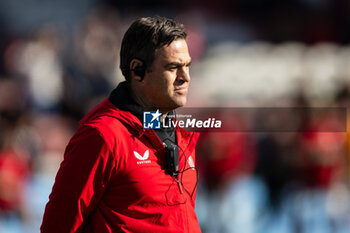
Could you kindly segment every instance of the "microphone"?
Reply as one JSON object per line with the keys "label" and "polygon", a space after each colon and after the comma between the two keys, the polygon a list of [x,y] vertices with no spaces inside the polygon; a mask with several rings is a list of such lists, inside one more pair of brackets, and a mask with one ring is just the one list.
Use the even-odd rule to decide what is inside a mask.
{"label": "microphone", "polygon": [[163,143],[165,147],[166,153],[166,158],[165,156],[166,162],[166,172],[172,176],[172,177],[176,177],[178,175],[179,171],[179,153],[177,145],[169,141],[168,140],[168,144],[164,143]]}

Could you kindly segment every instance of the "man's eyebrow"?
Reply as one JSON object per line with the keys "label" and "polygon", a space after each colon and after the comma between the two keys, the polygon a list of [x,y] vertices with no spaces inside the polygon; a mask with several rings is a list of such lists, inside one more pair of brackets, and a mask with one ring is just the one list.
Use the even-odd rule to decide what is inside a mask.
{"label": "man's eyebrow", "polygon": [[187,62],[189,63],[174,62],[170,62],[164,65],[166,66],[163,67],[167,68],[172,67],[179,67],[186,66],[190,66],[192,61]]}

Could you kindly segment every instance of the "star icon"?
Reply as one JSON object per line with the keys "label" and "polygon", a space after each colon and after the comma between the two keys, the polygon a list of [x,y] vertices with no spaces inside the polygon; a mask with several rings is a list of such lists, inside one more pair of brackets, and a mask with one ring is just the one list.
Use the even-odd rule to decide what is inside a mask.
{"label": "star icon", "polygon": [[151,121],[152,122],[160,116],[161,116],[161,114],[158,109],[156,112],[151,114],[153,117]]}

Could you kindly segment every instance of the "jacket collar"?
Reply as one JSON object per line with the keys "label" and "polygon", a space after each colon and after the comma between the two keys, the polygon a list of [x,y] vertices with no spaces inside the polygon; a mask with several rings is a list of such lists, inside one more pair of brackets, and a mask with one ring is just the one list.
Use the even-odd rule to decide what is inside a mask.
{"label": "jacket collar", "polygon": [[138,118],[141,123],[143,119],[143,114],[144,108],[137,103],[132,97],[130,94],[130,89],[128,84],[125,80],[124,82],[119,83],[119,85],[113,90],[108,99],[115,107],[121,110],[130,112],[131,113]]}
{"label": "jacket collar", "polygon": [[[106,116],[118,119],[121,122],[132,129],[135,133],[136,137],[140,138],[144,135],[148,136],[154,133],[148,132],[153,130],[151,129],[144,129],[140,119],[130,112],[125,110],[122,110],[113,105],[109,99],[105,99],[101,104],[97,106],[83,118],[80,122],[80,124],[84,124],[89,122],[93,122],[97,118]],[[188,132],[184,129],[177,126],[176,131],[177,138],[180,145],[187,145],[182,149],[190,153],[194,148],[196,143],[199,136],[199,133]]]}
{"label": "jacket collar", "polygon": [[[96,109],[100,109],[97,114],[100,115],[108,115],[112,117],[117,118],[126,124],[131,126],[135,130],[138,137],[140,137],[152,129],[144,129],[142,124],[143,120],[143,112],[146,110],[141,106],[134,100],[130,94],[128,83],[125,81],[119,84],[111,93],[108,99],[106,99],[101,105],[102,109],[107,110],[105,111],[97,107]],[[176,125],[176,130],[177,138],[184,141],[181,143],[187,144],[194,139],[193,136],[196,135],[195,138],[199,138],[198,137],[197,133],[189,132],[182,128]],[[87,115],[83,121],[88,120],[89,116],[97,116],[93,114],[94,110],[89,114]],[[103,106],[107,108],[102,107]]]}
{"label": "jacket collar", "polygon": [[[115,107],[121,110],[130,112],[131,113],[138,118],[142,125],[143,119],[143,112],[145,111],[149,111],[149,110],[139,105],[132,97],[130,93],[131,93],[128,83],[126,81],[119,83],[119,85],[113,90],[108,99]],[[159,131],[155,131],[159,134],[163,134],[168,132],[168,133],[174,130],[174,128],[163,128]],[[172,111],[168,114],[172,115],[175,113]]]}

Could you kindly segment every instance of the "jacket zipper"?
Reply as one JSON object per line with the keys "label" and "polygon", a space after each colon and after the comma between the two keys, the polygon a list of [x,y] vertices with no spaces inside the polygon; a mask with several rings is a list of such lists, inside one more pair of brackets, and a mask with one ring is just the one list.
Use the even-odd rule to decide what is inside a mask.
{"label": "jacket zipper", "polygon": [[[156,134],[153,130],[149,130],[151,131],[146,131],[146,133],[149,137],[156,138],[157,143],[153,143],[156,141],[152,140],[149,140],[154,147],[156,149],[160,149],[165,150],[165,147],[163,143]],[[182,185],[178,176],[175,176],[176,180],[180,194],[183,195],[184,193]],[[183,167],[187,166],[186,165],[186,158],[184,158],[184,162]]]}

